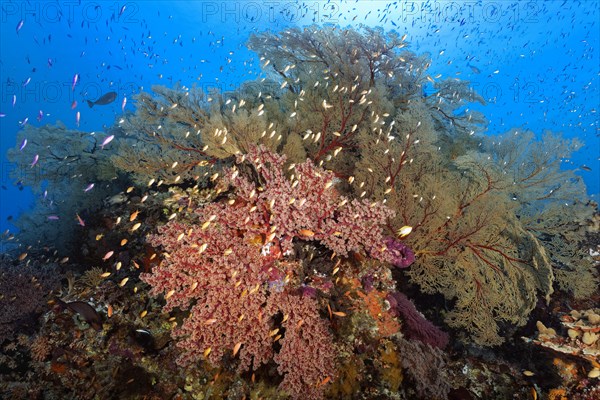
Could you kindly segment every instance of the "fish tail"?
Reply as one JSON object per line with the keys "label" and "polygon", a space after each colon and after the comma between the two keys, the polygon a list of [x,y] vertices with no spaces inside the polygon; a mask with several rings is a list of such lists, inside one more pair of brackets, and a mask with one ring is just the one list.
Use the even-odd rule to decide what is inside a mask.
{"label": "fish tail", "polygon": [[86,100],[90,108],[92,108],[95,103],[89,100]]}

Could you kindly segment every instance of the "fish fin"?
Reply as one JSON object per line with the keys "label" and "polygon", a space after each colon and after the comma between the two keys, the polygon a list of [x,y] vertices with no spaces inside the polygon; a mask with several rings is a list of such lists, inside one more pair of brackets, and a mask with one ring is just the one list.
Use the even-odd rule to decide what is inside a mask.
{"label": "fish fin", "polygon": [[54,299],[59,306],[60,306],[61,310],[64,310],[68,308],[68,304],[58,297],[56,296],[54,296]]}
{"label": "fish fin", "polygon": [[90,108],[92,108],[95,103],[89,100],[86,100]]}

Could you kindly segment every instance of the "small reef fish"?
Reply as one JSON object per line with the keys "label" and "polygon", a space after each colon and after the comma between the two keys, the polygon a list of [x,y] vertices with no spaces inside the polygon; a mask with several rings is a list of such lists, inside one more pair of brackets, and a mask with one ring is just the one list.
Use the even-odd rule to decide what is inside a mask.
{"label": "small reef fish", "polygon": [[308,238],[315,236],[315,232],[312,231],[307,229],[302,229],[298,232],[299,234],[300,235],[306,237],[310,237]]}
{"label": "small reef fish", "polygon": [[398,236],[401,238],[403,238],[407,236],[411,233],[413,228],[410,226],[402,226],[397,232]]}
{"label": "small reef fish", "polygon": [[85,223],[83,219],[76,213],[76,217],[79,225],[83,227],[85,227]]}
{"label": "small reef fish", "polygon": [[135,329],[133,336],[136,342],[148,350],[152,351],[157,350],[156,344],[154,338],[151,333],[147,330],[143,329]]}
{"label": "small reef fish", "polygon": [[127,98],[125,97],[124,96],[121,107],[122,111],[123,113],[125,108],[125,107],[127,103]]}
{"label": "small reef fish", "polygon": [[468,64],[468,65],[472,71],[476,74],[480,74],[481,73],[480,69],[472,65]]}
{"label": "small reef fish", "polygon": [[24,24],[24,20],[22,18],[18,23],[16,27],[16,34],[18,35],[19,32],[22,28]]}
{"label": "small reef fish", "polygon": [[114,102],[117,96],[117,93],[111,91],[101,96],[100,98],[93,102],[89,100],[86,100],[90,108],[91,108],[95,105],[106,105],[111,103]]}
{"label": "small reef fish", "polygon": [[99,332],[102,328],[102,321],[100,316],[96,310],[89,304],[85,302],[79,301],[65,302],[57,297],[54,298],[61,310],[68,309],[78,314],[93,328]]}
{"label": "small reef fish", "polygon": [[39,156],[37,153],[34,157],[30,167],[34,167],[38,162],[39,160]]}
{"label": "small reef fish", "polygon": [[588,171],[588,172],[592,171],[592,168],[586,165],[581,165],[580,168],[581,170]]}
{"label": "small reef fish", "polygon": [[74,89],[79,80],[79,74],[76,73],[73,78],[72,81],[72,91],[74,91]]}
{"label": "small reef fish", "polygon": [[106,137],[101,144],[101,149],[103,150],[105,146],[111,142],[114,138],[114,135],[109,135],[111,136]]}
{"label": "small reef fish", "polygon": [[114,205],[121,204],[127,201],[128,197],[124,194],[123,193],[119,193],[104,200],[105,205]]}
{"label": "small reef fish", "polygon": [[235,356],[240,349],[240,348],[242,344],[242,342],[238,342],[234,347],[233,350],[233,354],[234,358]]}
{"label": "small reef fish", "polygon": [[28,142],[26,138],[24,140],[23,138],[22,144],[21,142],[20,149],[18,150],[22,151],[26,146]]}
{"label": "small reef fish", "polygon": [[93,189],[94,185],[94,183],[90,183],[84,190],[84,192],[88,192]]}
{"label": "small reef fish", "polygon": [[133,212],[130,216],[129,220],[130,222],[134,221],[137,217],[139,213],[139,210],[137,210]]}
{"label": "small reef fish", "polygon": [[80,121],[81,115],[79,111],[76,114],[76,124],[78,128],[80,125]]}

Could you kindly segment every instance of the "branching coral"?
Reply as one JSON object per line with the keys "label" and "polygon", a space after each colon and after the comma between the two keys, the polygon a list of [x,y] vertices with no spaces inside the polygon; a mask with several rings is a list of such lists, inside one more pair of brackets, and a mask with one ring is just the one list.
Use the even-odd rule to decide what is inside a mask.
{"label": "branching coral", "polygon": [[6,340],[10,340],[18,332],[23,333],[33,330],[37,323],[37,319],[46,306],[49,294],[59,286],[61,277],[57,272],[57,264],[50,264],[44,265],[40,262],[16,262],[9,259],[7,255],[1,255],[0,263],[0,345]]}
{"label": "branching coral", "polygon": [[283,82],[279,103],[282,112],[269,113],[269,118],[278,118],[285,139],[291,132],[301,132],[304,138],[303,145],[307,155],[316,162],[329,161],[338,172],[347,172],[351,165],[344,165],[344,159],[330,160],[333,154],[337,155],[342,149],[354,152],[358,131],[371,129],[370,115],[373,109],[383,114],[393,106],[386,100],[387,88],[378,84],[382,78],[393,85],[393,74],[401,70],[400,65],[408,65],[408,61],[402,61],[397,52],[407,44],[394,34],[384,35],[381,30],[365,29],[364,34],[350,29],[337,32],[332,28],[318,29],[312,27],[304,30],[290,29],[280,35],[265,33],[251,37],[248,46],[264,58],[263,66],[271,78],[277,78]]}
{"label": "branching coral", "polygon": [[[409,52],[399,52],[407,43],[393,33],[385,35],[381,30],[365,28],[363,32],[312,27],[305,30],[291,29],[282,34],[265,33],[252,36],[248,45],[262,56],[262,65],[269,78],[265,82],[243,85],[238,92],[215,93],[208,96],[195,89],[184,91],[153,87],[156,97],[144,92],[138,96],[138,110],[119,125],[129,139],[122,141],[121,151],[113,159],[117,166],[140,176],[139,182],[153,178],[172,181],[179,176],[181,180],[201,174],[198,165],[247,151],[252,143],[263,144],[273,151],[281,147],[294,163],[300,163],[308,156],[316,162],[328,161],[336,171],[349,174],[354,167],[347,157],[331,158],[343,149],[355,154],[358,131],[371,131],[379,123],[370,121],[374,113],[381,116],[379,125],[394,106],[387,97],[403,103],[420,94],[427,77],[428,60]],[[179,165],[169,171],[165,168],[177,160]],[[166,154],[163,160],[158,160],[159,150]]]}
{"label": "branching coral", "polygon": [[[81,191],[91,182],[112,180],[116,177],[117,171],[109,162],[109,155],[115,153],[112,145],[102,148],[101,144],[108,135],[104,134],[95,135],[85,132],[67,129],[60,121],[56,125],[47,125],[39,127],[27,125],[19,133],[17,139],[18,146],[9,150],[7,154],[8,160],[15,164],[17,168],[12,171],[12,178],[32,188],[35,193],[41,194],[43,184],[46,180],[50,184],[49,191],[53,189],[52,185],[68,179],[81,185]],[[34,162],[37,154],[38,160]]]}
{"label": "branching coral", "polygon": [[163,180],[173,183],[189,179],[201,173],[201,166],[214,162],[204,151],[199,129],[203,121],[207,120],[209,113],[203,108],[205,104],[202,91],[194,89],[188,92],[153,85],[154,96],[142,91],[137,97],[137,108],[135,114],[128,114],[112,129],[121,133],[117,153],[110,158],[117,168],[128,172],[138,184],[146,184],[150,179]]}
{"label": "branching coral", "polygon": [[[273,358],[279,365],[279,371],[285,374],[282,386],[296,396],[305,392],[312,398],[322,394],[321,381],[331,379],[335,374],[333,350],[327,324],[318,317],[318,303],[297,290],[301,282],[310,283],[314,273],[295,257],[295,242],[317,241],[333,252],[332,257],[344,257],[353,252],[384,261],[392,261],[392,254],[386,250],[381,226],[394,213],[381,204],[355,200],[349,201],[336,193],[334,173],[315,167],[310,160],[294,166],[291,180],[284,175],[285,157],[270,152],[263,146],[251,148],[249,154],[238,157],[238,166],[224,170],[220,187],[231,187],[227,202],[214,202],[197,209],[197,223],[192,225],[173,221],[159,229],[159,234],[150,237],[152,245],[164,247],[164,262],[151,273],[141,277],[151,285],[153,294],[164,293],[167,299],[166,312],[176,307],[190,310],[190,316],[174,334],[185,354],[179,360],[184,366],[203,357],[218,365],[226,354],[240,357],[239,370],[254,369]],[[271,342],[280,340],[282,348],[274,355]],[[275,319],[281,314],[281,322]]]}
{"label": "branching coral", "polygon": [[[457,79],[446,79],[446,80],[434,83],[435,94],[425,98],[424,101],[428,106],[432,116],[440,126],[445,135],[456,138],[461,138],[463,141],[468,142],[468,137],[483,130],[487,125],[487,121],[483,114],[477,111],[467,109],[464,111],[459,112],[460,109],[467,106],[471,103],[476,103],[485,104],[484,99],[470,86],[470,82]],[[455,140],[450,140],[449,143],[459,143]]]}
{"label": "branching coral", "polygon": [[443,151],[441,144],[448,140],[463,141],[462,136],[440,135],[435,130],[436,124],[425,105],[414,102],[384,131],[375,136],[361,135],[364,152],[356,176],[359,185],[352,188],[357,195],[368,195],[387,200],[387,204],[398,212],[392,223],[392,227],[411,226],[413,231],[405,240],[410,247],[416,250],[416,261],[406,274],[426,292],[442,294],[456,303],[445,319],[451,326],[467,330],[477,343],[484,344],[496,344],[502,341],[498,328],[499,320],[521,325],[535,305],[535,295],[538,290],[546,297],[552,292],[553,272],[541,243],[532,235],[526,232],[515,214],[516,204],[510,200],[506,192],[506,179],[499,165],[486,155],[470,149],[469,142],[459,151]]}
{"label": "branching coral", "polygon": [[506,188],[511,198],[519,206],[515,212],[524,227],[541,241],[548,252],[553,264],[557,282],[562,289],[570,292],[577,298],[587,297],[598,287],[598,278],[594,272],[593,263],[584,246],[586,227],[591,224],[597,205],[587,199],[585,187],[580,177],[576,176],[572,170],[561,169],[561,160],[570,158],[571,154],[582,146],[578,139],[568,140],[556,135],[546,132],[541,141],[535,141],[533,132],[527,131],[512,130],[502,135],[484,140],[486,147],[497,163],[502,165],[507,174]]}
{"label": "branching coral", "polygon": [[[537,291],[547,298],[552,292],[553,273],[550,262],[542,245],[534,236],[526,232],[514,214],[514,206],[502,191],[501,176],[496,167],[487,162],[484,157],[474,154],[469,154],[458,158],[455,162],[456,169],[447,177],[454,185],[451,191],[439,192],[423,201],[422,211],[409,216],[407,224],[415,227],[407,241],[413,248],[417,248],[417,263],[407,274],[427,292],[434,293],[438,292],[456,301],[446,320],[451,326],[467,330],[476,342],[482,344],[498,344],[503,340],[499,333],[498,322],[503,321],[517,325],[524,324],[529,313],[535,306]],[[411,197],[406,196],[404,201],[411,201]]]}
{"label": "branching coral", "polygon": [[[284,312],[274,299],[282,293],[307,308],[323,307],[324,297],[306,301],[295,289],[315,294],[316,273],[330,274],[336,259],[364,258],[411,267],[397,274],[407,277],[425,293],[441,294],[450,304],[444,320],[480,345],[501,344],[504,330],[524,323],[539,297],[547,298],[552,294],[555,275],[560,287],[580,297],[590,294],[597,281],[587,256],[578,249],[595,204],[568,199],[585,191],[580,181],[570,172],[559,170],[560,159],[576,149],[579,144],[548,136],[534,143],[533,134],[511,133],[490,139],[480,135],[487,123],[482,114],[468,109],[469,103],[485,101],[463,81],[429,76],[430,58],[407,51],[405,37],[366,27],[361,30],[312,27],[252,35],[247,45],[259,54],[265,80],[243,84],[238,91],[206,94],[197,89],[153,87],[154,94],[140,93],[135,114],[127,114],[109,131],[117,140],[99,153],[96,138],[75,131],[67,144],[79,152],[52,153],[48,159],[41,142],[31,140],[25,151],[14,150],[12,155],[23,164],[55,166],[52,171],[62,177],[61,167],[77,177],[68,186],[86,180],[102,181],[117,174],[106,166],[107,159],[138,183],[160,182],[188,193],[175,199],[182,218],[158,229],[149,241],[165,250],[163,265],[143,278],[167,298],[167,311],[176,307],[190,310],[190,317],[175,333],[185,351],[180,361],[186,363],[205,356],[215,364],[248,337],[256,344],[241,344],[239,350],[241,371],[273,360],[291,360],[273,350],[268,334],[286,325],[275,316]],[[415,255],[383,236],[383,226],[389,234],[402,226],[412,227],[412,233],[402,240]],[[316,267],[299,254],[305,251],[330,260]],[[330,296],[331,277],[319,283],[320,296]],[[294,367],[279,364],[292,388]],[[205,189],[212,194],[200,205],[191,199]],[[301,385],[310,387],[318,377],[312,371]],[[85,205],[68,204],[62,215]],[[367,262],[361,264],[361,278],[368,277]],[[386,320],[387,333],[394,332],[397,326]],[[243,305],[255,317],[240,314]],[[316,311],[302,319],[318,318]],[[55,136],[56,128],[43,128]],[[296,349],[291,342],[282,348]]]}
{"label": "branching coral", "polygon": [[153,95],[143,92],[137,96],[138,106],[135,113],[127,115],[113,129],[122,133],[117,153],[111,159],[117,167],[132,174],[136,182],[146,184],[150,179],[163,180],[169,183],[180,183],[187,180],[196,180],[207,177],[205,167],[214,165],[217,161],[248,151],[251,145],[262,144],[275,151],[281,138],[274,135],[273,123],[269,124],[265,116],[256,112],[250,112],[245,100],[231,101],[236,96],[230,92],[227,99],[220,93],[215,93],[209,96],[199,89],[193,88],[184,91],[180,88],[170,89],[160,86],[152,86]]}
{"label": "branching coral", "polygon": [[[574,245],[567,250],[562,245],[585,220],[590,207],[571,203],[570,210],[582,210],[575,224],[565,224],[559,194],[583,191],[573,176],[559,170],[556,162],[577,146],[547,136],[542,147],[531,145],[531,135],[509,135],[484,141],[478,134],[485,129],[486,120],[480,113],[466,108],[471,102],[486,103],[466,82],[455,79],[437,81],[428,75],[430,60],[404,49],[409,44],[395,34],[367,28],[360,30],[309,27],[251,36],[248,46],[259,54],[266,80],[260,84],[245,85],[236,93],[211,94],[211,103],[192,92],[182,95],[159,87],[159,99],[144,95],[137,121],[147,127],[146,140],[186,153],[175,170],[214,158],[223,159],[247,151],[250,143],[259,139],[270,151],[278,150],[289,156],[288,166],[299,165],[307,157],[354,184],[338,184],[338,189],[358,198],[372,198],[384,201],[397,213],[388,226],[394,230],[406,224],[414,229],[405,242],[416,252],[416,261],[405,274],[426,293],[440,293],[453,304],[445,320],[453,327],[465,330],[479,344],[501,344],[501,325],[522,325],[535,305],[537,294],[549,298],[555,274],[561,287],[581,296],[589,294],[595,280],[583,254]],[[301,213],[290,214],[284,203],[276,199],[272,224],[286,230],[285,221],[295,221],[297,231],[317,222]],[[322,225],[309,239],[322,241],[339,253],[347,243],[341,242],[338,227]],[[367,204],[349,201],[348,205],[364,212]],[[432,82],[433,92],[424,96],[423,89]],[[290,248],[285,239],[280,244],[284,252]],[[547,217],[541,222],[536,216],[540,211]],[[157,166],[150,171],[154,174],[162,168]],[[584,274],[588,279],[572,279]],[[190,137],[179,141],[190,130]],[[170,128],[159,132],[157,126]]]}
{"label": "branching coral", "polygon": [[17,143],[23,144],[8,151],[7,157],[16,167],[11,173],[11,178],[23,185],[30,186],[36,195],[35,207],[18,218],[15,224],[21,231],[19,241],[26,245],[39,245],[44,239],[44,246],[50,243],[62,252],[70,249],[82,227],[78,224],[77,215],[88,215],[102,206],[104,199],[116,193],[126,186],[126,180],[117,171],[110,161],[110,156],[116,153],[112,142],[107,146],[100,146],[109,135],[104,133],[95,134],[69,129],[59,122],[56,126],[48,125],[37,127],[28,124],[18,133]]}
{"label": "branching coral", "polygon": [[444,368],[445,362],[443,354],[439,349],[419,341],[407,340],[403,338],[399,338],[394,341],[398,347],[400,355],[400,363],[413,382],[417,395],[421,398],[442,399],[447,398],[449,392],[451,388]]}
{"label": "branching coral", "polygon": [[336,356],[334,344],[328,332],[327,324],[321,319],[316,311],[317,305],[316,301],[307,296],[299,297],[284,293],[280,293],[273,297],[284,316],[288,316],[287,320],[281,324],[286,331],[281,350],[273,357],[277,364],[279,373],[284,375],[284,379],[281,384],[282,388],[298,397],[307,398],[319,398],[322,394],[326,379],[334,376]]}

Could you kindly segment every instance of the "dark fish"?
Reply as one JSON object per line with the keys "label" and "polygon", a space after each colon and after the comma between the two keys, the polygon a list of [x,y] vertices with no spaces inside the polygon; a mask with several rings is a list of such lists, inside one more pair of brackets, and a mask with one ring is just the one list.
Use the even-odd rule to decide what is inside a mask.
{"label": "dark fish", "polygon": [[105,94],[95,101],[93,102],[89,100],[87,100],[87,102],[90,108],[94,106],[95,105],[106,105],[112,103],[116,99],[117,95],[117,93],[112,91]]}
{"label": "dark fish", "polygon": [[480,69],[472,65],[468,64],[467,64],[475,74],[480,74]]}
{"label": "dark fish", "polygon": [[154,338],[151,333],[147,330],[143,329],[136,329],[133,333],[134,338],[139,345],[149,350],[155,350],[155,342]]}
{"label": "dark fish", "polygon": [[592,170],[589,166],[585,165],[581,165],[580,168],[581,169],[585,171],[592,171]]}
{"label": "dark fish", "polygon": [[96,310],[89,304],[85,302],[81,301],[66,302],[56,297],[55,299],[59,305],[63,309],[69,309],[74,312],[78,314],[93,328],[98,331],[102,329],[102,321],[100,316]]}

